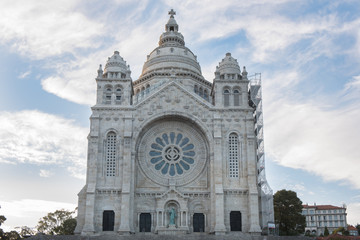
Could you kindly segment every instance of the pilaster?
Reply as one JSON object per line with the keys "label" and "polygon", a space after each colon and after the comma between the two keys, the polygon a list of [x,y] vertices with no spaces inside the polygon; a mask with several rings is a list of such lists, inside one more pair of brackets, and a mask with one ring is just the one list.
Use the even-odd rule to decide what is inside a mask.
{"label": "pilaster", "polygon": [[222,167],[223,169],[222,162],[222,155],[223,157],[222,150],[222,120],[220,116],[216,114],[213,121],[214,125],[214,165],[213,174],[214,182],[215,204],[215,224],[214,231],[216,235],[225,234],[226,230],[224,222],[224,199],[223,182]]}
{"label": "pilaster", "polygon": [[124,136],[123,134],[124,139],[123,164],[123,174],[121,200],[120,224],[118,232],[122,234],[130,234],[133,228],[132,224],[133,202],[133,177],[134,179],[133,172],[133,166],[132,162],[133,162],[131,151],[132,135],[132,116],[128,116],[124,118],[123,130]]}

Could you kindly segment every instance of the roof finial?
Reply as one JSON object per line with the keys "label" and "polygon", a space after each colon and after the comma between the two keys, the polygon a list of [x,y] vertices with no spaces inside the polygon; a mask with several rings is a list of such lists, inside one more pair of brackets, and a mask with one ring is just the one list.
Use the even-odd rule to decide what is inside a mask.
{"label": "roof finial", "polygon": [[176,15],[176,12],[172,9],[170,9],[172,10],[167,13],[169,14],[171,18],[174,18],[174,15]]}

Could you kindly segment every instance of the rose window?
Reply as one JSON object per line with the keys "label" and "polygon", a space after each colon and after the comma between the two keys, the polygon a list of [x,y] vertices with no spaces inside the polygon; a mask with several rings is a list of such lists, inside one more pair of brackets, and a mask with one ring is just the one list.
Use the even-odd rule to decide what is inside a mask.
{"label": "rose window", "polygon": [[170,134],[164,133],[160,136],[155,138],[155,141],[151,144],[151,148],[149,152],[150,160],[151,164],[153,165],[154,169],[160,172],[164,175],[171,175],[169,176],[181,175],[190,169],[194,163],[195,152],[194,149],[194,144],[190,143],[189,138],[185,137],[180,133],[176,134],[173,132],[168,133]]}

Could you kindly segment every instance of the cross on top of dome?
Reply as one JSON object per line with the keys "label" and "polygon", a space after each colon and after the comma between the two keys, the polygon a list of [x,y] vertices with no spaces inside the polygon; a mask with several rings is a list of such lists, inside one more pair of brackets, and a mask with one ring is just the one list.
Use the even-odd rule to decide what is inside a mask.
{"label": "cross on top of dome", "polygon": [[173,17],[174,19],[174,15],[176,15],[176,13],[172,8],[168,13],[172,19]]}
{"label": "cross on top of dome", "polygon": [[178,25],[174,17],[174,15],[177,13],[172,9],[167,13],[171,16],[170,17],[166,25],[165,24],[165,28],[166,32],[178,32]]}

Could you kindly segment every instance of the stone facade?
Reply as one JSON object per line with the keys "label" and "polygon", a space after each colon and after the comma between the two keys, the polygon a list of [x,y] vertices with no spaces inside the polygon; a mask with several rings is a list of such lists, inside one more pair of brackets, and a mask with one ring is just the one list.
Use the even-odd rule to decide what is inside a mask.
{"label": "stone facade", "polygon": [[[101,64],[96,78],[97,86],[97,103],[92,109],[90,133],[88,137],[88,155],[86,184],[79,194],[78,213],[76,233],[89,235],[116,232],[122,234],[145,232],[161,234],[175,234],[199,232],[223,234],[233,231],[241,231],[245,233],[260,234],[262,228],[273,220],[272,210],[264,208],[261,189],[258,184],[257,141],[254,131],[254,108],[249,106],[249,82],[245,68],[241,71],[236,59],[228,52],[217,67],[213,83],[208,82],[202,75],[200,66],[195,55],[185,45],[184,39],[174,18],[175,12],[169,11],[170,17],[164,32],[160,37],[159,46],[148,55],[141,75],[137,81],[132,81],[129,67],[116,50],[108,60],[103,71]],[[174,224],[170,224],[169,211],[175,209]]]}

